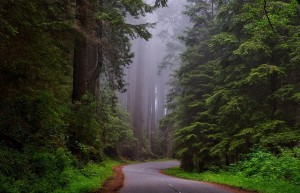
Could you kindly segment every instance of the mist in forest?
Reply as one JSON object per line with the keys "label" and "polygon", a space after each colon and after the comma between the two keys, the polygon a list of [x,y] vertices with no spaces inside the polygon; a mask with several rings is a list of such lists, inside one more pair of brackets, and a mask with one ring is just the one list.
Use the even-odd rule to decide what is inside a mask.
{"label": "mist in forest", "polygon": [[[132,50],[134,57],[130,66],[125,71],[126,93],[119,93],[119,98],[124,108],[126,108],[130,115],[135,137],[139,140],[135,153],[136,158],[144,158],[160,155],[166,156],[170,153],[171,147],[171,143],[169,134],[163,132],[158,129],[159,121],[169,112],[165,104],[170,87],[169,84],[172,72],[179,62],[179,58],[174,55],[178,54],[169,49],[176,44],[182,46],[177,38],[187,25],[188,21],[183,14],[185,1],[176,1],[174,0],[169,2],[168,7],[160,9],[153,14],[149,14],[142,18],[138,19],[128,18],[129,22],[134,23],[155,23],[155,27],[150,30],[152,37],[149,41],[139,38],[132,41]],[[174,61],[170,61],[171,57]],[[184,24],[180,22],[185,21]],[[162,148],[162,143],[164,143]]]}

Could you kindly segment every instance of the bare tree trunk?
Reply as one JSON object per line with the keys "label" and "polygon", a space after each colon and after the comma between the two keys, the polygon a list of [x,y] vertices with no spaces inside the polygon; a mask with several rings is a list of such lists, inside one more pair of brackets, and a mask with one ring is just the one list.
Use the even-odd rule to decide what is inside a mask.
{"label": "bare tree trunk", "polygon": [[135,148],[135,156],[138,160],[139,159],[143,158],[142,152],[143,144],[143,121],[144,123],[143,116],[143,101],[144,95],[143,91],[144,81],[144,54],[143,45],[141,40],[139,40],[138,43],[138,49],[140,53],[137,59],[136,83],[134,109],[133,116],[133,120],[134,134],[137,139],[137,144]]}
{"label": "bare tree trunk", "polygon": [[147,128],[148,134],[149,146],[152,153],[152,137],[155,125],[155,87],[154,80],[147,84],[150,84],[148,88],[148,103],[147,120]]}
{"label": "bare tree trunk", "polygon": [[156,122],[157,122],[165,116],[165,106],[166,90],[165,85],[166,87],[166,75],[164,72],[162,75],[157,78],[158,79],[157,84],[157,107],[156,112],[157,110],[156,117]]}

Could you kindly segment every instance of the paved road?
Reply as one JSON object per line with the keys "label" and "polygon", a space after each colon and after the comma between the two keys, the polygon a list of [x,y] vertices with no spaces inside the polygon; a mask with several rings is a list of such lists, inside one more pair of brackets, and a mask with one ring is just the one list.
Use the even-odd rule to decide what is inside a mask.
{"label": "paved road", "polygon": [[129,165],[124,167],[123,171],[125,175],[125,180],[123,188],[120,191],[120,193],[231,193],[231,192],[203,183],[194,181],[181,179],[164,175],[159,172],[162,169],[173,167],[179,165],[179,161],[170,161],[166,162],[156,162],[137,164]]}

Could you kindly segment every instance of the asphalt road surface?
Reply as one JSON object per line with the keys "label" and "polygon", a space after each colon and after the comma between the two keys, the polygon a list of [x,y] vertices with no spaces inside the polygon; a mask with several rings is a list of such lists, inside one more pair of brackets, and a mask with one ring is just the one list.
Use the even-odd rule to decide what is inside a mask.
{"label": "asphalt road surface", "polygon": [[231,192],[201,182],[194,181],[182,179],[177,178],[165,175],[160,173],[160,170],[172,167],[179,165],[179,161],[168,161],[166,162],[156,162],[137,164],[128,165],[123,168],[123,171],[125,175],[125,180],[123,188],[120,191],[120,193],[231,193]]}

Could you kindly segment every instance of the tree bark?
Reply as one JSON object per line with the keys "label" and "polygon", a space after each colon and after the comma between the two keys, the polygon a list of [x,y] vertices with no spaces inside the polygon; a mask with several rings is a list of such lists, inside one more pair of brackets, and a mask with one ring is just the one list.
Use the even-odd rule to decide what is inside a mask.
{"label": "tree bark", "polygon": [[96,97],[97,94],[96,92],[99,85],[99,78],[102,66],[102,47],[97,43],[102,37],[102,28],[101,23],[96,24],[96,23],[93,19],[93,11],[89,0],[76,0],[76,27],[78,31],[75,40],[74,49],[73,72],[73,88],[72,99],[73,103],[77,101],[81,101],[83,94],[89,93]]}
{"label": "tree bark", "polygon": [[85,93],[87,89],[86,82],[85,83],[86,77],[86,51],[87,43],[85,38],[81,36],[75,38],[74,58],[73,65],[73,91],[72,98],[73,102],[78,101],[80,101],[82,97]]}

